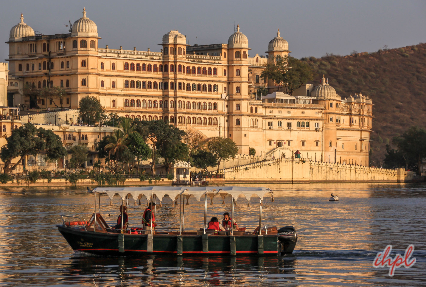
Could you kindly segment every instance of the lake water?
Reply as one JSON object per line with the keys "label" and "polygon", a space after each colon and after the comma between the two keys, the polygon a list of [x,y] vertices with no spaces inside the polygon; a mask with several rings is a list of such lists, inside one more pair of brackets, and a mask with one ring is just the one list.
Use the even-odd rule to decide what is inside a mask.
{"label": "lake water", "polygon": [[[426,286],[426,185],[332,184],[306,184],[300,185],[268,185],[275,193],[274,201],[267,197],[264,202],[264,223],[269,226],[295,225],[299,236],[294,255],[281,257],[178,257],[146,256],[138,258],[102,257],[73,252],[54,225],[62,223],[60,214],[75,215],[81,220],[89,218],[94,209],[94,196],[81,190],[36,189],[0,189],[0,285],[19,286],[25,285],[40,286],[103,286],[186,285],[190,286],[231,285],[251,286],[306,285],[362,286],[366,285],[389,286]],[[397,268],[393,277],[388,276],[389,268],[372,268],[374,257],[390,243],[394,251],[402,255],[410,243],[414,245],[416,262],[412,268]],[[253,198],[249,201],[239,198],[235,210],[235,217],[241,227],[253,229],[258,221],[258,199]],[[203,221],[203,203],[190,198],[189,204],[185,206],[185,230],[201,228]],[[178,226],[178,209],[165,199],[162,206],[157,205],[157,221],[163,226]],[[113,223],[118,216],[119,197],[115,197],[111,206],[109,198],[103,196],[101,204],[102,213],[107,222]],[[229,210],[230,200],[218,197],[209,206],[208,216],[219,216]],[[140,225],[145,202],[141,205],[129,200],[129,216],[131,225]],[[339,196],[340,202],[328,202],[331,191]]]}

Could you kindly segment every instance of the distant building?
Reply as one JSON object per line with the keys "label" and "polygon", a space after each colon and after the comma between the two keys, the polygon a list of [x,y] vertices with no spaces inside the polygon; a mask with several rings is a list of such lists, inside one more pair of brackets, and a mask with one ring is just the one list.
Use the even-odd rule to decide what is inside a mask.
{"label": "distant building", "polygon": [[0,63],[0,106],[7,106],[7,96],[8,78],[8,64],[6,63]]}
{"label": "distant building", "polygon": [[[97,97],[108,112],[135,119],[148,120],[164,120],[183,130],[195,129],[207,137],[227,137],[236,142],[240,154],[249,154],[249,148],[256,148],[257,155],[264,156],[276,151],[282,156],[291,157],[298,149],[303,158],[320,161],[368,165],[370,135],[372,124],[372,103],[369,98],[361,95],[342,100],[324,78],[319,86],[306,85],[295,91],[292,96],[278,94],[268,95],[262,100],[257,92],[266,88],[272,91],[278,90],[274,82],[263,80],[260,76],[266,64],[278,56],[283,57],[289,55],[288,42],[281,37],[279,32],[268,44],[267,57],[257,55],[249,57],[248,39],[240,30],[239,25],[226,44],[197,45],[189,46],[184,35],[173,29],[162,37],[161,52],[115,49],[98,47],[97,25],[87,17],[84,9],[83,17],[74,22],[70,33],[50,35],[35,34],[33,29],[22,20],[10,30],[9,49],[10,76],[18,82],[11,105],[29,108],[41,107],[50,108],[61,106],[76,109],[81,99],[86,96]],[[24,85],[39,88],[58,86],[66,89],[67,95],[61,99],[50,98],[34,100],[22,94]]]}

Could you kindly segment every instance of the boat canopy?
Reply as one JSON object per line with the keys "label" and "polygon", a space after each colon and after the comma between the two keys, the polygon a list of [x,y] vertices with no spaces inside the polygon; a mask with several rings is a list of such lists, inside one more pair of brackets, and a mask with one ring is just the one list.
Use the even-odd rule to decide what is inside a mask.
{"label": "boat canopy", "polygon": [[222,186],[191,187],[181,187],[159,186],[144,186],[140,187],[98,187],[92,190],[93,193],[106,194],[112,199],[115,195],[119,195],[124,200],[129,194],[136,200],[143,196],[150,198],[154,195],[162,201],[164,196],[167,195],[174,201],[178,195],[194,196],[199,202],[202,196],[206,196],[225,195],[230,194],[233,198],[237,198],[243,195],[246,199],[250,199],[253,195],[262,198],[273,193],[269,188],[259,187]]}

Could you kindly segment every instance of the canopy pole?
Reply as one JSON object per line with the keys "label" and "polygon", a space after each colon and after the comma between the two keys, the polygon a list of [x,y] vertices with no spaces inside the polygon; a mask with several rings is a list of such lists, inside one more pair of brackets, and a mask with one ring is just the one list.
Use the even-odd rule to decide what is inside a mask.
{"label": "canopy pole", "polygon": [[179,210],[180,226],[180,235],[182,235],[182,194],[180,194],[179,197]]}
{"label": "canopy pole", "polygon": [[97,203],[96,205],[97,198],[96,197],[96,191],[95,194],[95,203],[94,218],[94,232],[96,232],[97,215],[97,211],[96,207]]}
{"label": "canopy pole", "polygon": [[183,200],[182,205],[183,203],[182,212],[182,232],[184,232],[185,218],[185,200]]}
{"label": "canopy pole", "polygon": [[101,211],[101,198],[99,193],[99,198],[98,196],[99,200],[98,204],[99,210],[99,214]]}
{"label": "canopy pole", "polygon": [[121,211],[121,234],[125,233],[124,232],[123,229],[124,225],[123,227],[124,223],[124,201],[122,198]]}
{"label": "canopy pole", "polygon": [[259,234],[261,234],[262,217],[262,198],[260,198],[260,203],[259,208],[260,212],[259,213]]}
{"label": "canopy pole", "polygon": [[207,192],[205,195],[204,213],[204,234],[206,234],[207,224]]}
{"label": "canopy pole", "polygon": [[232,194],[231,197],[231,236],[233,236],[233,229],[234,223],[233,225],[234,217],[234,198]]}
{"label": "canopy pole", "polygon": [[[150,227],[150,233],[152,236],[153,232],[153,225],[152,227],[153,223],[152,225],[153,221],[152,223],[153,216],[153,212],[151,209],[151,213],[150,224],[151,222]],[[151,206],[152,208],[153,197],[153,193],[151,190]]]}

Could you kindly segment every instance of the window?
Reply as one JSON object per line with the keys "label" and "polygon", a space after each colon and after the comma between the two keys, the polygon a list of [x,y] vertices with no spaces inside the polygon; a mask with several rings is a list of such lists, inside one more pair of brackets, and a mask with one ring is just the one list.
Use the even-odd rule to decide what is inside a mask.
{"label": "window", "polygon": [[66,80],[66,86],[68,89],[69,85],[69,80]]}
{"label": "window", "polygon": [[[182,72],[182,65],[178,65],[178,72]],[[181,49],[180,47],[179,49]]]}
{"label": "window", "polygon": [[168,55],[168,47],[164,47],[163,52],[164,55]]}
{"label": "window", "polygon": [[224,76],[226,76],[226,69],[224,69]]}
{"label": "window", "polygon": [[357,150],[357,144],[355,144],[355,150]]}
{"label": "window", "polygon": [[81,82],[81,86],[86,86],[86,79],[82,79]]}
{"label": "window", "polygon": [[90,43],[90,47],[91,49],[95,49],[96,47],[96,42],[93,40],[91,40]]}
{"label": "window", "polygon": [[213,110],[217,110],[218,108],[217,103],[213,103]]}
{"label": "window", "polygon": [[212,110],[212,103],[208,103],[208,110]]}
{"label": "window", "polygon": [[146,89],[146,81],[143,81],[142,84],[142,88],[145,89]]}
{"label": "window", "polygon": [[213,68],[213,75],[217,75],[217,68]]}
{"label": "window", "polygon": [[310,126],[309,122],[306,122],[305,125],[306,128],[309,128]]}
{"label": "window", "polygon": [[203,67],[202,72],[203,75],[207,75],[207,71],[206,67]]}
{"label": "window", "polygon": [[236,76],[240,76],[240,69],[236,69]]}
{"label": "window", "polygon": [[226,52],[224,52],[224,58],[226,58],[227,54],[226,56]]}
{"label": "window", "polygon": [[42,68],[42,64],[40,62],[39,64],[39,70],[43,69]]}
{"label": "window", "polygon": [[329,142],[329,147],[332,147],[332,141]]}
{"label": "window", "polygon": [[158,83],[157,82],[153,82],[153,89],[158,89]]}
{"label": "window", "polygon": [[174,66],[172,63],[170,66],[170,72],[174,72]]}
{"label": "window", "polygon": [[158,72],[158,68],[157,64],[154,64],[153,67],[153,72]]}
{"label": "window", "polygon": [[112,63],[111,69],[114,70],[116,69],[116,67],[115,63]]}
{"label": "window", "polygon": [[147,71],[152,72],[152,65],[150,64],[148,64],[147,69]]}
{"label": "window", "polygon": [[344,143],[342,143],[342,149],[344,149]]}
{"label": "window", "polygon": [[46,87],[47,83],[46,80],[43,80],[43,88]]}
{"label": "window", "polygon": [[[68,98],[66,98],[66,104],[70,104],[70,99]],[[87,136],[86,137],[87,139]]]}
{"label": "window", "polygon": [[287,122],[287,129],[291,129],[292,127],[292,123],[291,122]]}
{"label": "window", "polygon": [[236,88],[236,93],[240,93],[240,87],[238,85]]}
{"label": "window", "polygon": [[287,140],[287,145],[290,146],[291,146],[291,140]]}
{"label": "window", "polygon": [[301,144],[304,148],[305,144],[305,141],[301,141]]}
{"label": "window", "polygon": [[315,123],[314,126],[315,124],[315,128],[319,128],[319,123]]}
{"label": "window", "polygon": [[130,69],[131,71],[135,71],[135,64],[133,63],[130,64]]}
{"label": "window", "polygon": [[330,122],[333,122],[333,117],[330,117]]}
{"label": "window", "polygon": [[129,70],[129,64],[130,63],[126,62],[124,64],[124,70]]}
{"label": "window", "polygon": [[[77,47],[77,40],[73,40],[73,49],[76,49]],[[46,52],[46,45],[45,47],[46,43],[43,43],[43,52]]]}
{"label": "window", "polygon": [[240,104],[236,104],[236,110],[240,110]]}
{"label": "window", "polygon": [[135,88],[135,82],[136,81],[132,80],[130,82],[130,88]]}
{"label": "window", "polygon": [[63,80],[60,80],[60,87],[63,88]]}
{"label": "window", "polygon": [[180,46],[178,49],[178,55],[182,55],[182,49]]}
{"label": "window", "polygon": [[22,71],[22,64],[19,64],[18,69],[20,71]]}
{"label": "window", "polygon": [[136,88],[140,89],[141,87],[141,81],[136,81]]}
{"label": "window", "polygon": [[150,81],[148,81],[148,89],[152,89],[152,82]]}
{"label": "window", "polygon": [[278,121],[278,127],[282,128],[282,121]]}
{"label": "window", "polygon": [[201,102],[198,102],[197,105],[197,109],[200,110],[202,109],[202,105]]}
{"label": "window", "polygon": [[186,72],[187,74],[191,74],[191,69],[188,65],[186,68]]}
{"label": "window", "polygon": [[260,82],[260,78],[259,75],[256,75],[256,83],[258,84]]}
{"label": "window", "polygon": [[81,63],[81,67],[86,67],[86,60],[82,60]]}
{"label": "window", "polygon": [[104,81],[102,79],[101,83],[101,87],[104,87]]}
{"label": "window", "polygon": [[182,82],[179,82],[178,85],[178,90],[182,90]]}
{"label": "window", "polygon": [[247,52],[245,51],[243,51],[243,58],[245,58],[246,60],[247,56]]}
{"label": "window", "polygon": [[[170,84],[170,89],[173,90],[175,89],[175,84],[176,83],[172,82]],[[165,84],[166,84],[166,83],[165,82]]]}
{"label": "window", "polygon": [[197,67],[197,74],[201,74],[201,67]]}
{"label": "window", "polygon": [[138,98],[138,100],[136,100],[136,105],[137,107],[141,107],[141,102]]}
{"label": "window", "polygon": [[268,122],[268,127],[269,129],[273,129],[273,122]]}
{"label": "window", "polygon": [[87,48],[87,41],[85,40],[81,40],[80,43],[80,48]]}
{"label": "window", "polygon": [[241,52],[240,51],[236,51],[235,54],[235,58],[241,58]]}
{"label": "window", "polygon": [[316,147],[320,146],[319,145],[319,141],[314,142],[316,143]]}
{"label": "window", "polygon": [[63,61],[61,63],[61,69],[64,69],[65,65]]}
{"label": "window", "polygon": [[164,72],[168,72],[168,66],[166,63],[163,67]]}
{"label": "window", "polygon": [[330,108],[333,108],[333,103],[330,103]]}
{"label": "window", "polygon": [[256,106],[255,108],[255,113],[259,112],[258,111],[258,108]]}
{"label": "window", "polygon": [[116,84],[115,81],[112,81],[112,88],[116,88]]}
{"label": "window", "polygon": [[136,71],[141,71],[141,67],[140,63],[137,63],[136,66]]}

